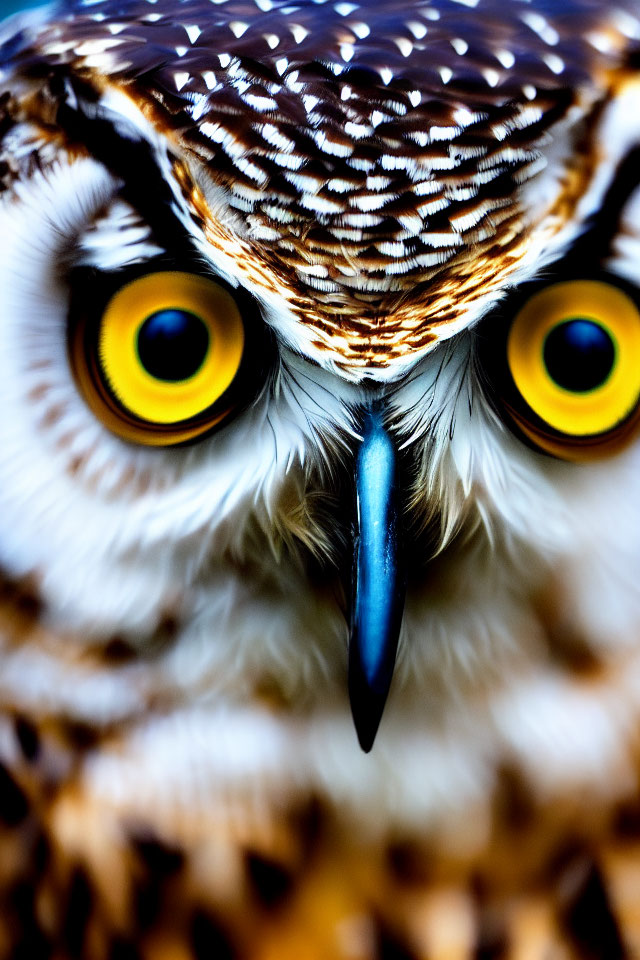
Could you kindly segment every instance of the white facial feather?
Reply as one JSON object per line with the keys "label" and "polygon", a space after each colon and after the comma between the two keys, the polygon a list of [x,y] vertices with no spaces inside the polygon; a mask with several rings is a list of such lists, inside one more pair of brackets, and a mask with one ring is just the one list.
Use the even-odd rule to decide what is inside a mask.
{"label": "white facial feather", "polygon": [[105,214],[97,216],[92,224],[79,236],[79,249],[73,263],[79,266],[94,266],[97,270],[111,271],[138,263],[143,263],[165,252],[162,247],[152,242],[151,231],[149,227],[129,204],[121,200],[117,200],[110,204]]}

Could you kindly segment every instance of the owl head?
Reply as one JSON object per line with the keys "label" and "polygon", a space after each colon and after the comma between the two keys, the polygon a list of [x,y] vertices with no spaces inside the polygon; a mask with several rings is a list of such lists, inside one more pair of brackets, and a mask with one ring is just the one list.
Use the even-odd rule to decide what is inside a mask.
{"label": "owl head", "polygon": [[[638,184],[640,86],[633,68],[640,32],[637,4],[571,0],[560,8],[519,2],[436,0],[426,4],[210,0],[72,0],[6,22],[0,45],[2,195],[0,199],[0,564],[10,579],[31,581],[56,647],[5,682],[12,696],[43,698],[51,709],[114,720],[160,702],[166,712],[242,705],[257,698],[311,724],[325,746],[353,715],[362,748],[371,749],[393,677],[379,748],[390,761],[409,733],[483,723],[518,751],[532,712],[541,743],[555,725],[554,692],[580,663],[632,648],[640,623],[640,406],[640,191]],[[86,656],[106,655],[117,646],[129,659],[99,689],[57,680],[61,659],[74,671]],[[505,728],[506,703],[524,719]]]}

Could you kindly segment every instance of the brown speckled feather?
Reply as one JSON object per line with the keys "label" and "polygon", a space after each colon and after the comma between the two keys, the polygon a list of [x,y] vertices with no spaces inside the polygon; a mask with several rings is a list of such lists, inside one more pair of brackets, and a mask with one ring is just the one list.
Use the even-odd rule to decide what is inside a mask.
{"label": "brown speckled feather", "polygon": [[[13,59],[23,76],[59,73],[68,67],[98,91],[111,84],[125,91],[162,133],[206,165],[213,182],[223,188],[239,224],[220,224],[196,185],[186,186],[211,245],[233,250],[252,284],[277,289],[311,331],[316,347],[337,364],[363,368],[387,366],[461,328],[468,311],[496,294],[523,264],[539,230],[542,239],[566,225],[597,161],[597,144],[577,143],[553,208],[528,209],[520,200],[520,186],[541,168],[540,146],[548,129],[568,116],[595,114],[623,81],[637,45],[634,4],[569,3],[542,15],[524,2],[426,5],[408,9],[404,3],[288,5],[188,0],[182,3],[141,1],[113,11],[109,3],[72,6],[51,25],[42,26]],[[25,94],[26,115],[54,109]]]}

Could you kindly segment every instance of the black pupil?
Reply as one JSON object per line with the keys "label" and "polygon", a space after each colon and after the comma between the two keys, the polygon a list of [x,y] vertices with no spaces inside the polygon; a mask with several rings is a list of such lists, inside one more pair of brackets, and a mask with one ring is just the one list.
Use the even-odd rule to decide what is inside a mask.
{"label": "black pupil", "polygon": [[615,358],[615,349],[611,337],[599,324],[591,320],[576,318],[564,322],[555,327],[548,335],[544,343],[543,354],[545,366],[553,381],[561,387],[574,392],[586,392],[601,386],[607,379],[613,367]]}
{"label": "black pupil", "polygon": [[204,322],[197,315],[178,309],[165,309],[150,315],[144,322],[138,331],[137,340],[138,355],[143,366],[149,374],[158,379],[173,382],[182,381],[194,375],[202,365],[209,347],[209,332]]}

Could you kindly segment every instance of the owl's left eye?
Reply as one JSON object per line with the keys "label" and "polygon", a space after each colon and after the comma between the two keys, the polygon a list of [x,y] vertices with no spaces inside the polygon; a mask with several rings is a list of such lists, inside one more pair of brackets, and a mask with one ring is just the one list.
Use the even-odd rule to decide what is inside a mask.
{"label": "owl's left eye", "polygon": [[592,280],[572,280],[549,285],[529,298],[515,315],[507,333],[506,358],[511,389],[503,399],[509,415],[524,435],[545,451],[569,460],[591,459],[611,453],[627,440],[636,421],[640,397],[640,313],[631,297],[613,284]]}
{"label": "owl's left eye", "polygon": [[228,290],[213,280],[196,274],[176,271],[161,271],[138,277],[120,288],[107,302],[97,323],[79,322],[72,331],[70,352],[74,373],[88,404],[110,430],[127,440],[147,445],[162,446],[186,442],[202,435],[229,415],[234,405],[232,386],[238,375],[245,353],[245,330],[239,307]]}

